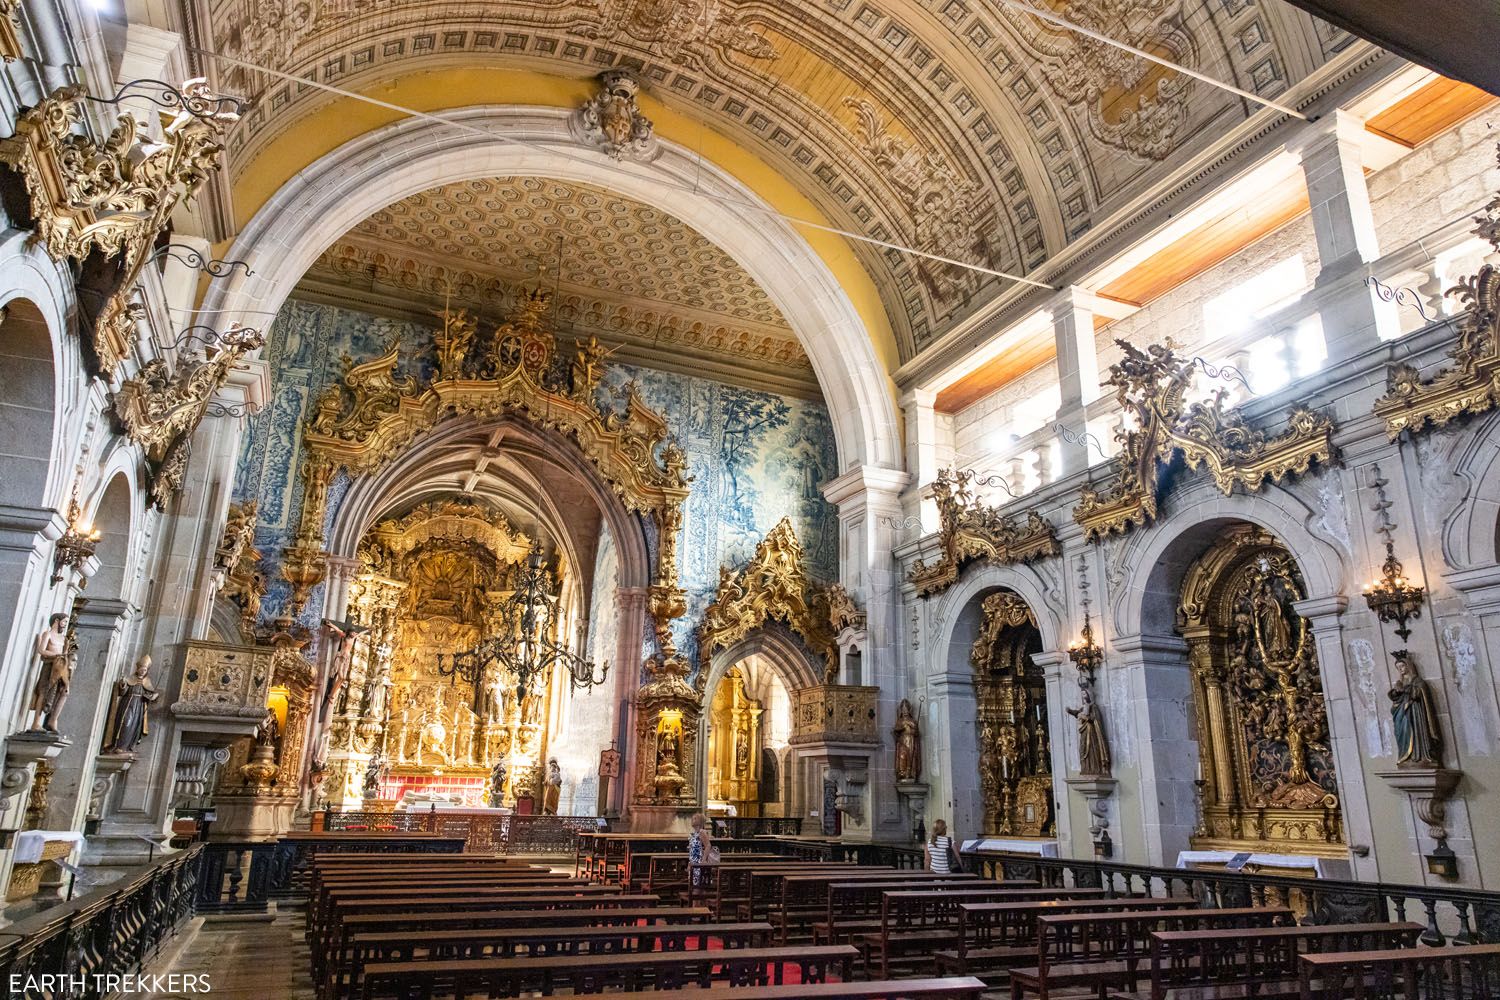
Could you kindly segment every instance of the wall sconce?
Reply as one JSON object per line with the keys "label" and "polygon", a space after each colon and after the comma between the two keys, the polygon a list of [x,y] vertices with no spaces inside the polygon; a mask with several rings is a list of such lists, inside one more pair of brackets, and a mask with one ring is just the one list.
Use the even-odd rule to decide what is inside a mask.
{"label": "wall sconce", "polygon": [[1429,874],[1448,880],[1456,880],[1459,875],[1457,857],[1444,840],[1432,852],[1424,856]]}
{"label": "wall sconce", "polygon": [[1099,837],[1093,841],[1093,852],[1095,857],[1101,859],[1108,859],[1112,857],[1113,851],[1113,845],[1107,828],[1101,830]]}
{"label": "wall sconce", "polygon": [[1401,562],[1395,557],[1392,541],[1388,533],[1385,542],[1386,554],[1379,580],[1366,586],[1364,596],[1370,609],[1376,613],[1382,623],[1397,623],[1396,632],[1404,645],[1411,634],[1407,622],[1420,617],[1426,587],[1410,583],[1405,576]]}
{"label": "wall sconce", "polygon": [[80,569],[86,560],[94,554],[103,533],[83,520],[76,490],[70,501],[67,516],[68,527],[55,544],[54,555],[54,573],[50,580],[53,586],[63,581],[67,568]]}
{"label": "wall sconce", "polygon": [[1082,674],[1086,674],[1092,680],[1103,659],[1103,651],[1094,640],[1089,612],[1085,608],[1085,620],[1081,633],[1081,637],[1070,645],[1067,652],[1070,659]]}

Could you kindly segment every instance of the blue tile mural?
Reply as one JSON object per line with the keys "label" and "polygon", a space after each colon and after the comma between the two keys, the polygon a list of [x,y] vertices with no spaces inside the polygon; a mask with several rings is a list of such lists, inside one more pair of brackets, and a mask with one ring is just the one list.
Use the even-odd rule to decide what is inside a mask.
{"label": "blue tile mural", "polygon": [[[808,570],[815,578],[834,580],[837,572],[837,521],[835,511],[822,497],[818,487],[836,474],[836,453],[831,422],[822,404],[629,365],[612,365],[606,374],[600,398],[618,400],[627,382],[636,382],[646,403],[662,414],[687,456],[693,480],[679,552],[681,581],[689,596],[689,612],[679,631],[680,645],[691,655],[689,632],[711,599],[721,565],[737,567],[748,561],[756,544],[784,516],[790,516],[808,555]],[[273,380],[273,400],[252,420],[237,467],[236,499],[260,498],[256,544],[272,562],[297,527],[301,503],[300,430],[314,400],[342,371],[341,358],[347,354],[357,363],[377,357],[399,338],[404,371],[429,371],[433,326],[379,318],[343,308],[290,300],[273,323],[266,353]],[[264,619],[274,619],[285,605],[289,588],[277,580],[261,605]],[[330,491],[330,519],[347,490],[346,480]],[[320,594],[308,606],[319,609]]]}

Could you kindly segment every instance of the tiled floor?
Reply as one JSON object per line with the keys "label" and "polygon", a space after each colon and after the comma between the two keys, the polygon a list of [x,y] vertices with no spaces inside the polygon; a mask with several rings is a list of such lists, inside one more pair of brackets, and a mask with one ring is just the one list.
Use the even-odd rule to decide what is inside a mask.
{"label": "tiled floor", "polygon": [[[313,1000],[314,993],[309,972],[309,954],[304,938],[301,910],[284,911],[271,920],[221,919],[206,921],[177,959],[168,966],[157,965],[151,972],[208,975],[212,1000]],[[136,994],[137,1000],[201,1000],[205,993],[166,993]]]}

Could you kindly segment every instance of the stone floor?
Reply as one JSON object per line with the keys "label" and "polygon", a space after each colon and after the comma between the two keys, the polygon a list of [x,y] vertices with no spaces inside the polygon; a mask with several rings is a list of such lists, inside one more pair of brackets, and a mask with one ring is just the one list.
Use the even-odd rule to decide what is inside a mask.
{"label": "stone floor", "polygon": [[[314,994],[309,969],[309,952],[303,936],[303,919],[300,909],[287,909],[268,918],[230,917],[207,918],[191,939],[183,942],[175,957],[169,957],[147,971],[154,973],[176,973],[209,976],[212,1000],[313,1000]],[[206,994],[172,992],[135,994],[136,1000],[198,1000]]]}

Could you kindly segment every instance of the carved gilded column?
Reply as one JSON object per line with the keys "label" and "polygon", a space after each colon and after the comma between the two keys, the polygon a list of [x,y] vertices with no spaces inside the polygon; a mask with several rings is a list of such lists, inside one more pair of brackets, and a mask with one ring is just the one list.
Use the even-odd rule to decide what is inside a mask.
{"label": "carved gilded column", "polygon": [[1210,762],[1204,773],[1213,790],[1215,805],[1227,809],[1233,808],[1239,800],[1233,774],[1233,760],[1227,733],[1227,713],[1222,674],[1214,661],[1211,636],[1205,632],[1187,635],[1189,662],[1201,691],[1200,756],[1207,756]]}

